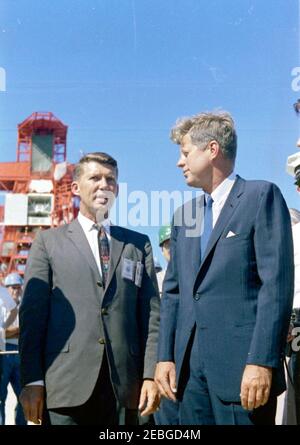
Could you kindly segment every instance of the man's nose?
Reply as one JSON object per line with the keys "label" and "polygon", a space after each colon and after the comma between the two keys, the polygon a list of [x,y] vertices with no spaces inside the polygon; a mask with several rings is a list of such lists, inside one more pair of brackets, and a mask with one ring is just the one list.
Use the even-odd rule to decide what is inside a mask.
{"label": "man's nose", "polygon": [[185,160],[183,156],[181,155],[178,160],[177,165],[177,167],[182,168],[183,168],[185,164]]}
{"label": "man's nose", "polygon": [[98,185],[99,189],[104,190],[108,188],[108,183],[106,178],[104,177],[102,177],[99,182]]}

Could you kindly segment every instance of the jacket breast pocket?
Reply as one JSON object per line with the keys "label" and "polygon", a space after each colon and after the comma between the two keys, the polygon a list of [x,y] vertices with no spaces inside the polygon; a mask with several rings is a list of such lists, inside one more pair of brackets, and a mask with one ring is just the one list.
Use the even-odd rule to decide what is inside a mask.
{"label": "jacket breast pocket", "polygon": [[236,243],[242,241],[246,241],[250,239],[251,234],[247,232],[248,233],[242,233],[227,237],[221,237],[220,241],[219,239],[219,244],[229,244]]}

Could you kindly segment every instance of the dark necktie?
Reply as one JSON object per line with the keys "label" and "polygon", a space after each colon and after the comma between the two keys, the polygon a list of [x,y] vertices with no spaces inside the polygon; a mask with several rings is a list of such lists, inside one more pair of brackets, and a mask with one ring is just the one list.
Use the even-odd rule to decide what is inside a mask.
{"label": "dark necktie", "polygon": [[107,236],[104,227],[101,225],[99,229],[98,236],[99,253],[101,266],[103,282],[104,282],[104,287],[106,286],[107,282],[108,274],[109,270],[110,252],[109,244]]}
{"label": "dark necktie", "polygon": [[213,229],[213,221],[212,208],[213,200],[210,195],[206,194],[205,195],[204,219],[204,226],[200,241],[201,245],[201,259],[203,259],[208,242]]}

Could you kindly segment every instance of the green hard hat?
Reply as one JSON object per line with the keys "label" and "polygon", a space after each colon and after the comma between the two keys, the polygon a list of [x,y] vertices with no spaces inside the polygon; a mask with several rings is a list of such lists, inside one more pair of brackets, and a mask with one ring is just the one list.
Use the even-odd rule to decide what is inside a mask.
{"label": "green hard hat", "polygon": [[164,241],[169,240],[171,236],[171,228],[170,224],[162,226],[159,230],[159,246],[161,246],[162,245]]}

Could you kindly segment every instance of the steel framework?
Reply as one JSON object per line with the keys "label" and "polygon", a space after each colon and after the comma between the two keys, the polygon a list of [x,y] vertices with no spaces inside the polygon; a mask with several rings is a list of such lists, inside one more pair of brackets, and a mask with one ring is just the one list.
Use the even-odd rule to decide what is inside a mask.
{"label": "steel framework", "polygon": [[[28,253],[33,240],[38,230],[61,225],[69,222],[77,215],[78,209],[72,195],[71,187],[74,165],[66,163],[67,152],[66,148],[68,127],[64,124],[52,112],[35,112],[18,125],[17,146],[17,161],[0,163],[0,191],[7,193],[29,195],[32,180],[38,181],[45,180],[52,181],[51,193],[53,197],[53,206],[50,216],[50,223],[38,225],[29,223],[22,225],[11,223],[5,224],[5,205],[0,206],[0,278],[13,271],[24,274]],[[33,171],[32,164],[32,158],[33,154],[32,145],[33,136],[47,136],[52,135],[53,143],[51,165],[47,171]],[[54,173],[59,165],[64,165],[63,172],[58,179]]]}

